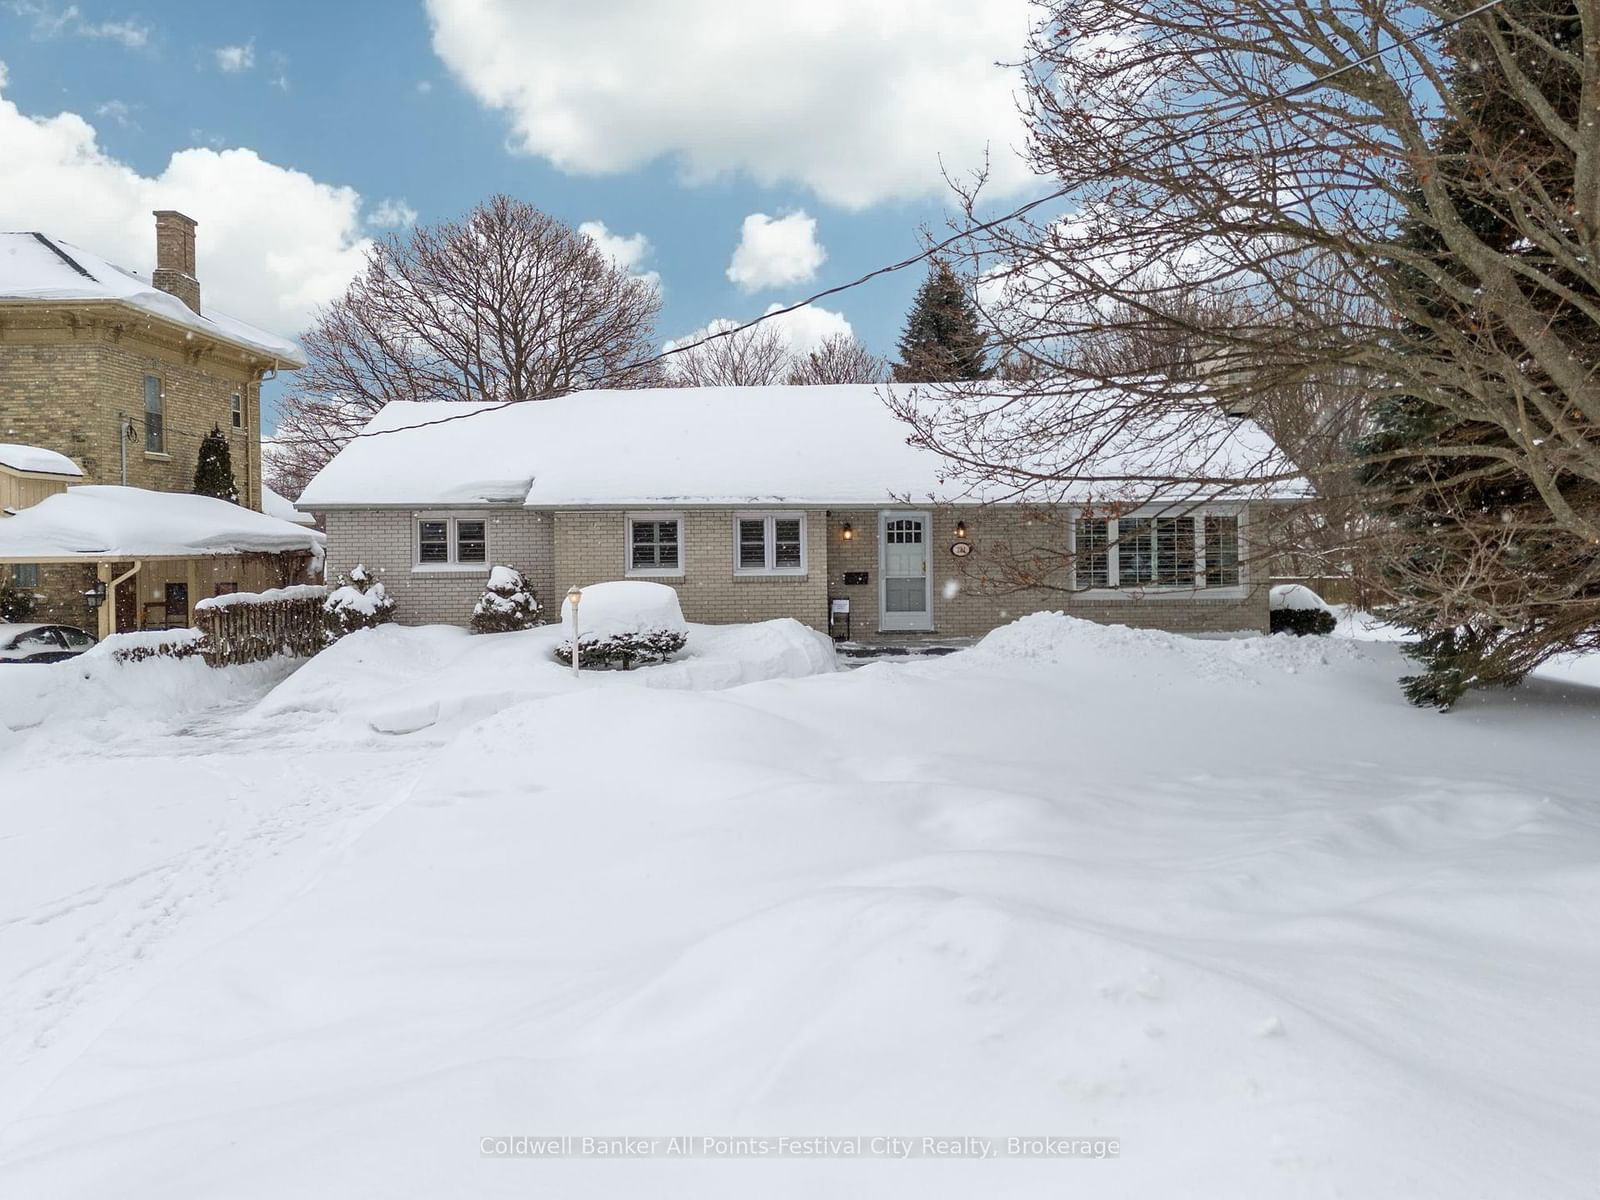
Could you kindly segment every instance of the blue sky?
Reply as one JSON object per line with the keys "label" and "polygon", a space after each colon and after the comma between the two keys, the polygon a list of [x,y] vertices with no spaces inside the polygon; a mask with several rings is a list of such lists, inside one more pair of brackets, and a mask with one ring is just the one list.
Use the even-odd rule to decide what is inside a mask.
{"label": "blue sky", "polygon": [[[0,155],[22,165],[23,186],[0,193],[0,228],[45,228],[141,271],[149,267],[148,207],[167,204],[200,216],[200,282],[221,307],[291,336],[341,286],[388,210],[426,222],[457,217],[488,194],[505,190],[575,225],[599,220],[615,235],[649,241],[635,268],[658,273],[663,290],[662,339],[691,332],[717,317],[747,317],[915,250],[920,226],[941,227],[950,213],[939,165],[974,166],[988,145],[1002,198],[1012,201],[1032,188],[1010,150],[1021,139],[1009,106],[1015,78],[993,62],[1018,54],[1026,28],[1026,0],[994,0],[984,22],[973,22],[969,0],[819,0],[799,15],[792,5],[716,0],[668,6],[649,0],[616,0],[589,14],[562,0],[369,0],[196,3],[0,0]],[[726,276],[747,216],[808,214],[809,262],[777,268],[776,281],[740,287]],[[888,356],[920,273],[916,270],[828,303],[871,349]]]}

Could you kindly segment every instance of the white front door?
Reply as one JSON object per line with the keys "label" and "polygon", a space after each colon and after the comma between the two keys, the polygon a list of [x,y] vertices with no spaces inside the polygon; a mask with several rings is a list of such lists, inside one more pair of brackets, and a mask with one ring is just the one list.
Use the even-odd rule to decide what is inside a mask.
{"label": "white front door", "polygon": [[884,630],[931,630],[930,553],[931,519],[926,512],[882,512],[880,516],[880,628]]}

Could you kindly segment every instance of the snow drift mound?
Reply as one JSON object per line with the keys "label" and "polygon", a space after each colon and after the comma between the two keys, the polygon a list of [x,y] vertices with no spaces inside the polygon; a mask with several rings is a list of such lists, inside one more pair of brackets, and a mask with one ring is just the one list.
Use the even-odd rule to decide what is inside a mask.
{"label": "snow drift mound", "polygon": [[768,679],[795,678],[838,669],[830,639],[790,618],[754,624],[721,626],[690,625],[688,648],[672,661],[627,671],[586,671],[575,681],[569,668],[556,663],[551,650],[566,634],[557,624],[511,633],[475,636],[457,627],[388,625],[352,633],[322,652],[265,698],[255,711],[260,718],[302,712],[342,715],[382,733],[408,733],[449,722],[479,719],[518,703],[591,688],[628,687],[717,690]]}
{"label": "snow drift mound", "polygon": [[122,726],[140,722],[161,722],[256,699],[293,670],[300,660],[276,658],[267,662],[222,668],[209,668],[199,656],[180,659],[157,656],[137,662],[118,662],[114,651],[171,640],[171,633],[120,635],[106,640],[80,656],[59,663],[14,665],[0,669],[0,725],[16,730],[57,723],[113,718]]}
{"label": "snow drift mound", "polygon": [[1204,638],[1114,624],[1102,624],[1056,612],[1040,612],[1025,616],[988,634],[973,649],[951,657],[950,662],[1005,664],[1029,661],[1041,664],[1099,671],[1112,667],[1119,672],[1136,674],[1197,673],[1213,678],[1247,678],[1259,671],[1269,674],[1290,673],[1351,658],[1352,644],[1321,639],[1292,639],[1245,635],[1233,637]]}

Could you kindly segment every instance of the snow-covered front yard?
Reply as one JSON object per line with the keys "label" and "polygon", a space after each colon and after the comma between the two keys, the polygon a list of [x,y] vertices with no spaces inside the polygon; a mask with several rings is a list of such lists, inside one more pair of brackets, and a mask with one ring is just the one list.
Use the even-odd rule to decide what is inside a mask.
{"label": "snow-covered front yard", "polygon": [[[555,630],[472,638],[457,630],[384,628],[354,635],[291,675],[276,665],[212,672],[195,660],[117,666],[104,659],[0,670],[0,924],[0,1195],[22,1197],[826,1196],[1592,1197],[1600,1112],[1600,695],[1578,672],[1471,699],[1446,716],[1405,706],[1394,645],[1348,638],[1202,641],[1088,625],[1044,614],[947,658],[834,670],[828,646],[792,623],[692,632],[688,660],[574,682],[548,657]],[[910,1136],[915,1157],[485,1157],[482,1139],[563,1135],[768,1138]],[[1116,1140],[1115,1157],[938,1159],[916,1138],[1043,1136]]]}

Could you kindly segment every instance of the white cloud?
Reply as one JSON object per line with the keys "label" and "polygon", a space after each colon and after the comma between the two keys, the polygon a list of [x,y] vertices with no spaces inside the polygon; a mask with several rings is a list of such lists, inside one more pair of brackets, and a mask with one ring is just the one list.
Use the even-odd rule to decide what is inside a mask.
{"label": "white cloud", "polygon": [[434,87],[433,82],[427,79],[421,79],[416,84],[416,89],[419,94],[425,95],[432,92]]}
{"label": "white cloud", "polygon": [[744,289],[751,291],[794,284],[811,280],[826,258],[826,252],[816,238],[816,220],[802,211],[777,219],[762,213],[749,214],[743,221],[740,240],[726,271],[726,277]]}
{"label": "white cloud", "polygon": [[[808,353],[830,337],[837,335],[854,336],[849,320],[842,314],[814,304],[774,318],[754,327],[758,329],[771,328],[777,331],[791,352],[798,355]],[[696,341],[709,335],[738,326],[741,322],[728,318],[714,318],[703,327],[665,343],[667,349]],[[785,306],[774,303],[764,311],[771,313]]]}
{"label": "white cloud", "polygon": [[[96,115],[106,117],[121,127],[138,129],[138,125],[133,116],[134,107],[121,99],[112,99],[99,104],[95,110]],[[3,87],[5,82],[4,75],[0,73],[0,87]]]}
{"label": "white cloud", "polygon": [[50,232],[144,275],[154,265],[153,209],[177,208],[198,220],[197,258],[204,303],[274,331],[291,335],[308,325],[314,306],[336,298],[363,263],[368,241],[361,235],[361,198],[355,189],[324,184],[306,174],[265,161],[250,149],[183,149],[173,153],[161,173],[148,177],[102,151],[90,122],[74,112],[33,119],[0,94],[0,143],[7,166],[4,211],[6,227]]}
{"label": "white cloud", "polygon": [[414,225],[418,216],[418,211],[408,205],[403,198],[384,198],[372,209],[367,218],[367,223],[371,226],[379,228],[402,228]]}
{"label": "white cloud", "polygon": [[752,4],[747,0],[705,0],[692,6],[637,0],[577,5],[561,0],[427,0],[436,54],[481,103],[509,114],[516,147],[574,173],[614,173],[670,155],[691,182],[739,171],[766,185],[801,183],[827,201],[848,207],[945,192],[940,165],[957,172],[982,166],[986,145],[991,153],[991,187],[997,192],[1015,191],[1032,178],[1012,150],[1024,142],[1013,96],[1020,83],[1014,69],[994,64],[1019,58],[1036,8],[1027,0],[923,0],[809,0],[804,4]]}
{"label": "white cloud", "polygon": [[130,19],[100,22],[88,21],[76,4],[60,8],[33,0],[12,0],[8,7],[15,15],[33,20],[33,37],[41,39],[68,36],[116,41],[130,49],[141,49],[149,45],[150,28]]}
{"label": "white cloud", "polygon": [[215,48],[214,53],[218,69],[225,73],[239,73],[252,69],[255,63],[254,39],[246,43],[223,46]]}
{"label": "white cloud", "polygon": [[650,241],[643,233],[624,235],[612,233],[602,221],[588,221],[578,225],[578,231],[594,242],[598,249],[613,261],[617,267],[660,288],[660,278],[657,272],[638,269],[651,251]]}

